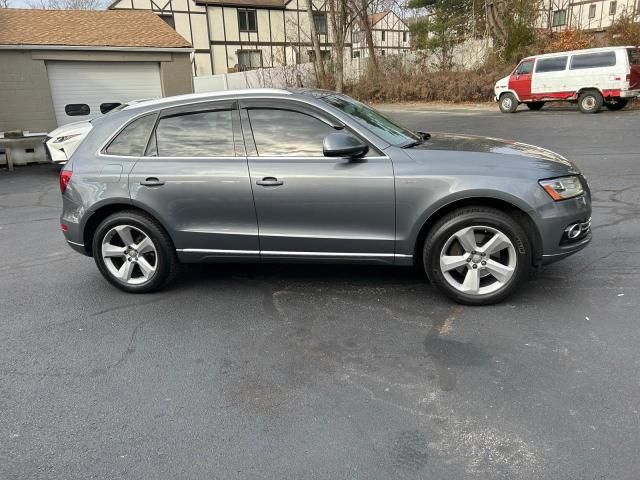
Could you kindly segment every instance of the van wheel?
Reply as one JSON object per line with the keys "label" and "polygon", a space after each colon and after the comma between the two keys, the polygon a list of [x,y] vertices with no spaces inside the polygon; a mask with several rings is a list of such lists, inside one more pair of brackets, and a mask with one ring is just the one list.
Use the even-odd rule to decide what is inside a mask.
{"label": "van wheel", "polygon": [[587,90],[580,94],[578,100],[578,104],[579,110],[583,113],[597,113],[601,108],[603,104],[603,98],[601,94],[596,90]]}
{"label": "van wheel", "polygon": [[626,99],[619,99],[612,102],[606,102],[605,101],[604,106],[611,111],[618,111],[622,109],[628,104],[628,100]]}
{"label": "van wheel", "polygon": [[502,113],[513,113],[517,108],[519,103],[516,98],[513,94],[508,92],[500,96],[499,103],[499,108]]}
{"label": "van wheel", "polygon": [[472,206],[455,210],[441,219],[432,229],[425,242],[423,252],[423,264],[428,277],[432,284],[456,302],[469,305],[487,305],[501,301],[511,295],[528,276],[531,270],[532,247],[524,228],[511,216],[494,208],[479,206]]}
{"label": "van wheel", "polygon": [[529,110],[536,111],[540,110],[544,106],[545,102],[527,102],[526,104],[529,109]]}
{"label": "van wheel", "polygon": [[171,281],[177,272],[179,263],[172,241],[162,227],[151,217],[141,212],[129,210],[112,214],[100,223],[96,231],[92,244],[94,259],[99,270],[108,281],[122,290],[132,293],[145,293],[159,290]]}

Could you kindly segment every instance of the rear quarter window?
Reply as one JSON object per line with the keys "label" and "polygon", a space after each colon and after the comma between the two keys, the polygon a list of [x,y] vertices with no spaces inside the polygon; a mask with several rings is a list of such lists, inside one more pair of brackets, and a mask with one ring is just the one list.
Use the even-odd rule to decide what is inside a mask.
{"label": "rear quarter window", "polygon": [[538,59],[536,65],[535,73],[543,73],[548,72],[563,71],[566,69],[567,59],[569,57],[564,56],[560,57],[557,57],[541,59]]}
{"label": "rear quarter window", "polygon": [[104,151],[107,155],[126,156],[142,156],[144,150],[147,145],[152,130],[155,124],[156,114],[151,114],[139,118],[128,124],[125,128],[121,130]]}
{"label": "rear quarter window", "polygon": [[609,52],[602,52],[587,54],[583,54],[573,55],[571,62],[570,69],[573,70],[580,69],[597,68],[615,66],[616,64],[616,55],[614,50]]}
{"label": "rear quarter window", "polygon": [[627,49],[627,52],[630,66],[631,65],[640,65],[640,50],[638,49]]}

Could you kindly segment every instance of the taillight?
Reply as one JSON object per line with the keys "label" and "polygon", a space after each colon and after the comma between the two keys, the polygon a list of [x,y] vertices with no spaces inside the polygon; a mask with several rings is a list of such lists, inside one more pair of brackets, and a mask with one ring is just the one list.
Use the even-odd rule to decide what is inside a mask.
{"label": "taillight", "polygon": [[70,170],[61,170],[59,178],[59,182],[61,193],[64,193],[71,179],[72,175],[72,171]]}

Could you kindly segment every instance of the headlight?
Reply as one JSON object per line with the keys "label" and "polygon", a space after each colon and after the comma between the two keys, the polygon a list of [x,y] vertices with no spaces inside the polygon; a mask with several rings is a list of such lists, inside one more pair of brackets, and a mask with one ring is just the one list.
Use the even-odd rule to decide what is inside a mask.
{"label": "headlight", "polygon": [[568,176],[559,178],[539,181],[539,183],[555,202],[556,201],[567,199],[581,195],[585,191],[578,176]]}
{"label": "headlight", "polygon": [[60,137],[57,137],[54,141],[54,143],[61,143],[66,141],[70,139],[78,136],[80,134],[73,134],[71,135],[64,136]]}

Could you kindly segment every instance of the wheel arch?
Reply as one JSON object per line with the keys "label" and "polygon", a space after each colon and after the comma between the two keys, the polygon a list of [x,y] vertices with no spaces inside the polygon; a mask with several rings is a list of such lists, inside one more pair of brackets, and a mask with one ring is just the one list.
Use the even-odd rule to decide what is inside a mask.
{"label": "wheel arch", "polygon": [[522,102],[518,95],[514,90],[508,89],[504,91],[500,93],[500,94],[498,97],[498,101],[500,101],[501,97],[506,94],[509,93],[511,93],[515,97],[518,102],[522,103]]}
{"label": "wheel arch", "polygon": [[92,247],[93,237],[99,225],[104,219],[113,214],[124,210],[140,212],[150,217],[163,228],[173,242],[168,228],[153,211],[136,204],[122,200],[102,204],[92,212],[84,224],[82,232],[85,249],[89,256],[93,256]]}
{"label": "wheel arch", "polygon": [[442,205],[430,214],[422,224],[414,242],[414,257],[416,265],[422,265],[423,247],[425,241],[429,233],[439,220],[449,213],[457,209],[472,206],[477,206],[492,207],[502,211],[510,213],[519,224],[523,227],[527,234],[532,245],[532,262],[534,266],[538,266],[541,262],[542,258],[542,238],[534,220],[524,209],[512,202],[501,198],[485,196],[473,196],[456,199]]}

